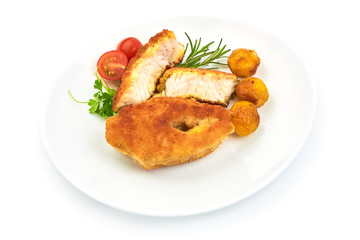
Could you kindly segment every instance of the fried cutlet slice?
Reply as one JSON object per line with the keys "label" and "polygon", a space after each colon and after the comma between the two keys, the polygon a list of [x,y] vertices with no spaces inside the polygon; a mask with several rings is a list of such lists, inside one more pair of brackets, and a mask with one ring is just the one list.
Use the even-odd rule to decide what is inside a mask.
{"label": "fried cutlet slice", "polygon": [[179,97],[165,97],[159,96],[139,104],[131,105],[123,107],[116,116],[108,118],[106,122],[106,139],[108,143],[122,153],[131,157],[145,169],[151,169],[184,163],[203,157],[215,150],[224,139],[230,134],[234,132],[234,127],[230,119],[230,114],[227,109],[220,106],[204,103],[200,103],[192,99],[188,99]]}
{"label": "fried cutlet slice", "polygon": [[174,66],[182,60],[185,50],[182,44],[177,41],[174,32],[168,30],[164,30],[150,39],[148,43],[140,47],[135,57],[131,59],[126,68],[122,77],[120,85],[114,97],[113,104],[113,109],[116,113],[122,106],[126,105],[139,103],[148,100],[153,94],[160,77],[166,69],[166,68]]}
{"label": "fried cutlet slice", "polygon": [[228,106],[230,98],[234,91],[238,83],[237,77],[233,74],[215,70],[206,69],[184,68],[175,67],[165,71],[159,82],[157,89],[158,91],[162,91],[161,95],[172,97],[178,96],[187,98],[191,97],[203,102]]}

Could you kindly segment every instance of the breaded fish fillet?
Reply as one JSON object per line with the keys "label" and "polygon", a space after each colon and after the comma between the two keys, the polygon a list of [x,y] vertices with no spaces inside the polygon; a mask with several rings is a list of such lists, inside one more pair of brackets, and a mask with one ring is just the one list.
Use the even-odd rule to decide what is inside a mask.
{"label": "breaded fish fillet", "polygon": [[230,134],[234,132],[234,127],[230,119],[230,114],[227,109],[220,106],[201,103],[194,100],[178,97],[161,97],[155,97],[145,102],[133,105],[123,107],[116,116],[108,118],[106,122],[106,138],[107,142],[122,153],[131,157],[145,169],[151,169],[184,163],[200,158],[214,151],[222,141]]}
{"label": "breaded fish fillet", "polygon": [[173,32],[168,30],[164,30],[150,39],[148,43],[140,47],[135,57],[131,59],[126,68],[122,77],[120,85],[114,97],[113,108],[114,111],[118,111],[122,106],[132,104],[143,102],[150,98],[153,94],[157,83],[160,77],[166,69],[168,67],[173,67],[182,60],[185,50],[182,44],[177,41]]}
{"label": "breaded fish fillet", "polygon": [[237,77],[233,74],[223,72],[215,70],[188,68],[177,68],[177,67],[166,70],[160,80],[158,87],[157,88],[159,92],[163,90],[162,95],[172,97],[178,96],[185,97],[192,97],[200,101],[227,106],[231,96],[235,89],[238,82]]}

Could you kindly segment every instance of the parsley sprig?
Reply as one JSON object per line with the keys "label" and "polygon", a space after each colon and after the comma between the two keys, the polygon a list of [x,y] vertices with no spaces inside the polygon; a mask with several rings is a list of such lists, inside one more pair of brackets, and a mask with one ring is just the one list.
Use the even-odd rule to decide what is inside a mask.
{"label": "parsley sprig", "polygon": [[[228,58],[228,56],[223,56],[227,53],[232,49],[226,49],[226,45],[222,46],[222,38],[219,44],[215,50],[211,51],[209,50],[214,41],[211,42],[200,48],[201,42],[201,38],[196,39],[194,43],[186,32],[185,34],[190,42],[186,44],[185,50],[185,54],[190,44],[190,52],[186,59],[177,65],[179,67],[187,67],[196,68],[203,67],[207,66],[211,64],[218,65],[226,65],[228,64],[217,61],[216,60],[224,58]],[[209,69],[218,69],[218,67],[206,67]]]}
{"label": "parsley sprig", "polygon": [[92,114],[97,114],[106,119],[109,117],[114,116],[116,113],[112,111],[113,102],[113,98],[117,90],[109,88],[105,81],[102,81],[96,73],[96,79],[94,83],[94,88],[98,92],[94,93],[93,98],[86,102],[81,102],[77,100],[74,98],[69,89],[68,91],[71,97],[75,102],[80,103],[86,103],[90,106],[89,111]]}

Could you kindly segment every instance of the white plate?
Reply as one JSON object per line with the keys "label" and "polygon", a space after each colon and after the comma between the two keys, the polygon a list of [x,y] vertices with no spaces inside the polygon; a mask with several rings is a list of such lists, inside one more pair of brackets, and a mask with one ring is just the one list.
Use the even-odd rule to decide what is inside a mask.
{"label": "white plate", "polygon": [[[286,44],[275,37],[254,27],[236,22],[216,19],[191,17],[170,19],[146,24],[119,33],[105,40],[82,55],[66,69],[62,76],[55,83],[50,92],[43,110],[42,127],[43,140],[52,161],[65,178],[83,192],[98,201],[118,209],[139,214],[155,216],[180,216],[198,214],[221,208],[239,201],[255,193],[275,179],[288,165],[303,145],[311,126],[315,109],[315,94],[312,77],[307,66],[300,56]],[[143,169],[107,144],[105,140],[105,121],[97,116],[88,114],[88,105],[75,103],[68,95],[68,88],[78,100],[88,100],[94,92],[93,88],[95,65],[101,54],[115,48],[117,43],[122,39],[129,36],[135,36],[145,43],[152,36],[166,28],[174,31],[179,41],[185,44],[187,40],[184,31],[194,38],[202,37],[204,43],[214,40],[218,42],[221,37],[230,49],[247,48],[255,49],[261,59],[261,64],[255,76],[263,79],[267,86],[270,94],[269,101],[258,110],[262,120],[257,131],[246,137],[239,137],[233,134],[216,150],[206,157],[191,163],[148,171]]]}

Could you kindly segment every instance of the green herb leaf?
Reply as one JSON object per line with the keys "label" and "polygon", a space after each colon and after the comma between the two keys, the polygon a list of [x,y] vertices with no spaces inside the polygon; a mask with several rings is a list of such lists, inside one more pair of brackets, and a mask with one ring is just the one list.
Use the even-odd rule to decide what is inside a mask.
{"label": "green herb leaf", "polygon": [[[194,68],[205,67],[209,69],[216,69],[219,67],[207,67],[210,65],[226,65],[225,63],[216,61],[216,60],[224,58],[228,58],[225,54],[232,50],[230,49],[226,49],[226,45],[222,46],[222,38],[219,44],[215,50],[210,51],[210,46],[215,42],[213,41],[200,48],[201,38],[196,39],[194,43],[186,32],[185,34],[188,39],[190,43],[186,44],[185,54],[189,48],[190,52],[186,58],[176,66],[181,67],[190,67]],[[190,48],[187,47],[190,46]]]}
{"label": "green herb leaf", "polygon": [[109,88],[108,93],[111,97],[112,99],[115,95],[116,91],[115,89],[110,89]]}
{"label": "green herb leaf", "polygon": [[94,83],[94,88],[102,92],[102,86],[103,88],[102,81],[98,78],[97,78]]}
{"label": "green herb leaf", "polygon": [[89,112],[92,113],[98,112],[97,111],[99,107],[99,101],[93,100],[95,99],[90,99],[88,103],[89,107],[90,105]]}
{"label": "green herb leaf", "polygon": [[105,80],[104,83],[106,84],[103,84],[103,80],[96,74],[96,79],[93,86],[94,86],[95,91],[96,89],[98,91],[93,94],[93,98],[91,99],[87,102],[82,102],[78,101],[72,96],[70,90],[69,93],[70,95],[73,100],[79,103],[87,103],[89,107],[89,112],[92,114],[97,114],[105,119],[112,116],[116,115],[116,113],[112,111],[113,103],[113,98],[116,92],[116,90],[115,89],[111,89],[107,86]]}

